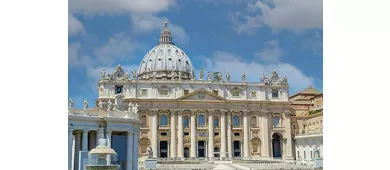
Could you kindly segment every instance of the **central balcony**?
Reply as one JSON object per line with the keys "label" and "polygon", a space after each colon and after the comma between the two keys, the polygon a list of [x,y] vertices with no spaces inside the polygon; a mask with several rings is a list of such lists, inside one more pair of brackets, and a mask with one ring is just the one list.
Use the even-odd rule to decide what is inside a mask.
{"label": "central balcony", "polygon": [[170,125],[159,125],[159,129],[170,129]]}
{"label": "central balcony", "polygon": [[198,125],[197,128],[199,130],[204,130],[208,129],[208,126],[206,125]]}
{"label": "central balcony", "polygon": [[238,126],[233,126],[233,130],[242,130],[243,128],[243,126],[241,125],[236,125]]}

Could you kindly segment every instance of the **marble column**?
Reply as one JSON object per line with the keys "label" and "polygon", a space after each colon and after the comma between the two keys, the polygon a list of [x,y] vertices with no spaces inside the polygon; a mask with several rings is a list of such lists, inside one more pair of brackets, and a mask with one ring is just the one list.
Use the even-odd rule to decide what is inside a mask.
{"label": "marble column", "polygon": [[[107,130],[106,136],[107,140],[107,144],[108,148],[111,148],[112,132],[112,130],[107,129],[106,132]],[[107,155],[107,165],[111,165],[111,156],[109,155]]]}
{"label": "marble column", "polygon": [[171,138],[170,143],[171,141],[170,148],[170,157],[176,157],[176,146],[177,148],[176,143],[176,124],[175,115],[176,117],[175,111],[171,111],[171,118],[170,122],[171,127],[170,131],[171,129]]}
{"label": "marble column", "polygon": [[291,113],[290,112],[286,112],[284,113],[283,114],[283,118],[285,123],[286,131],[287,137],[286,135],[287,140],[286,147],[285,146],[286,152],[286,159],[288,160],[292,160],[294,159],[292,153],[292,149],[291,132],[290,120],[291,116],[290,118]]}
{"label": "marble column", "polygon": [[134,149],[133,144],[133,132],[128,131],[127,134],[127,149],[126,156],[127,154],[126,161],[126,170],[132,170],[133,168],[133,147]]}
{"label": "marble column", "polygon": [[191,147],[190,156],[191,158],[195,158],[196,156],[196,120],[195,122],[196,118],[196,112],[193,110],[191,110]]}
{"label": "marble column", "polygon": [[138,170],[138,165],[139,149],[139,132],[137,129],[135,132],[134,130],[133,139],[133,156],[132,160],[133,162],[132,167],[133,165],[133,170]]}
{"label": "marble column", "polygon": [[249,157],[249,131],[248,127],[249,129],[248,122],[248,111],[243,111],[243,117],[244,139],[243,147],[244,153],[244,159],[248,159]]}
{"label": "marble column", "polygon": [[71,170],[72,168],[72,154],[73,138],[73,129],[68,129],[68,170]]}
{"label": "marble column", "polygon": [[157,110],[153,110],[152,113],[152,146],[153,154],[153,158],[157,158],[157,152],[158,154],[157,147],[157,143],[158,139],[156,138],[158,138],[157,133],[158,135],[157,122]]}
{"label": "marble column", "polygon": [[74,164],[74,170],[78,170],[79,168],[79,153],[81,146],[81,131],[75,131],[75,149]]}
{"label": "marble column", "polygon": [[220,157],[222,158],[226,158],[226,130],[225,111],[221,111],[221,138],[221,150],[220,150],[221,152]]}
{"label": "marble column", "polygon": [[213,125],[214,121],[213,123],[213,114],[212,112],[214,111],[209,111],[208,118],[208,124],[209,122],[208,127],[209,132],[208,147],[208,156],[211,161],[214,156],[214,147],[213,149],[214,143],[214,136],[213,127],[214,129]]}
{"label": "marble column", "polygon": [[183,111],[178,111],[178,146],[177,144],[178,156],[179,158],[183,158],[184,156],[183,138],[184,134],[183,133]]}
{"label": "marble column", "polygon": [[266,111],[262,111],[261,113],[262,129],[261,127],[262,133],[262,143],[263,141],[262,148],[262,156],[265,157],[269,158],[270,157],[269,152],[269,138],[268,121],[268,112]]}
{"label": "marble column", "polygon": [[83,137],[82,142],[82,151],[88,151],[88,134],[89,130],[84,129],[83,132],[82,139]]}
{"label": "marble column", "polygon": [[227,112],[227,135],[228,141],[227,145],[228,149],[228,157],[231,158],[232,156],[232,127],[231,116],[231,112]]}

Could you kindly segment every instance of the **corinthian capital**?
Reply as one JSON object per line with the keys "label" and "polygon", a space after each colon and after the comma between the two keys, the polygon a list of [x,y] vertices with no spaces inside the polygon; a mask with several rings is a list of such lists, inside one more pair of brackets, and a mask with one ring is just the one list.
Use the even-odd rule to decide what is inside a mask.
{"label": "corinthian capital", "polygon": [[190,111],[191,115],[196,115],[197,110],[195,109],[191,109]]}
{"label": "corinthian capital", "polygon": [[156,116],[158,112],[158,110],[156,109],[151,109],[151,114],[152,116]]}
{"label": "corinthian capital", "polygon": [[243,112],[243,116],[246,116],[250,113],[248,112],[250,111],[246,110],[241,111]]}

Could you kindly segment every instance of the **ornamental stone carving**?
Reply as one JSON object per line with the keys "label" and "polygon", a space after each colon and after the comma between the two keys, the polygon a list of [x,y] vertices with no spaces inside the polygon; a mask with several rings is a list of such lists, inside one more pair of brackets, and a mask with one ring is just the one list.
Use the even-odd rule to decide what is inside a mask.
{"label": "ornamental stone carving", "polygon": [[242,78],[242,82],[246,82],[246,75],[247,74],[243,73]]}
{"label": "ornamental stone carving", "polygon": [[112,104],[111,100],[110,98],[107,104],[107,107],[109,111],[112,111],[113,109],[113,102]]}
{"label": "ornamental stone carving", "polygon": [[98,105],[98,110],[101,111],[103,110],[104,104],[100,99]]}
{"label": "ornamental stone carving", "polygon": [[101,79],[104,79],[105,77],[105,73],[106,75],[104,68],[101,72]]}
{"label": "ornamental stone carving", "polygon": [[132,78],[135,79],[136,79],[136,71],[134,69],[132,72]]}

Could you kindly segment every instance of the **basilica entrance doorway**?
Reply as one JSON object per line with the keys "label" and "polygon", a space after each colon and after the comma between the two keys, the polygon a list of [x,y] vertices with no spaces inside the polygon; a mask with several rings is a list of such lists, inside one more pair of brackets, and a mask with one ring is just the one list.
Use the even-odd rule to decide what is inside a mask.
{"label": "basilica entrance doorway", "polygon": [[184,156],[185,158],[189,158],[189,151],[190,151],[188,147],[185,147],[184,150]]}
{"label": "basilica entrance doorway", "polygon": [[160,157],[164,158],[168,157],[168,142],[166,141],[160,141]]}
{"label": "basilica entrance doorway", "polygon": [[198,157],[205,157],[205,142],[203,141],[198,141]]}
{"label": "basilica entrance doorway", "polygon": [[234,141],[233,144],[233,157],[241,157],[241,154],[240,141]]}
{"label": "basilica entrance doorway", "polygon": [[279,158],[283,157],[281,155],[281,136],[276,133],[275,132],[272,136],[272,140],[273,156],[275,158]]}

